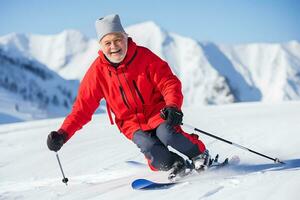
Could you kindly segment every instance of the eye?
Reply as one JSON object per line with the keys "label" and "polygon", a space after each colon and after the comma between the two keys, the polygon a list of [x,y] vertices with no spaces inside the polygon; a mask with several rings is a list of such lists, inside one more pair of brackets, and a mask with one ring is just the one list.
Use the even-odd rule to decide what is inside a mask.
{"label": "eye", "polygon": [[122,40],[122,38],[117,38],[115,41],[116,43],[120,43]]}

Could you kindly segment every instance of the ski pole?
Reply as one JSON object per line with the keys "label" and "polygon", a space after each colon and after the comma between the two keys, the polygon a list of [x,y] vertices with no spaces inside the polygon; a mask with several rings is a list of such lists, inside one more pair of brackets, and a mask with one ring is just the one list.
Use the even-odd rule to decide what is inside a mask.
{"label": "ski pole", "polygon": [[56,157],[59,164],[60,169],[63,176],[62,182],[66,184],[67,187],[68,178],[65,177],[62,167],[59,157],[57,151],[56,153]]}
{"label": "ski pole", "polygon": [[239,148],[250,152],[266,158],[272,160],[276,163],[278,163],[285,164],[285,163],[281,161],[277,158],[273,158],[258,152],[243,146],[238,144],[225,139],[212,134],[205,131],[199,129],[187,124],[182,123],[182,125],[188,128],[193,129],[193,130],[201,133],[214,138],[216,139],[224,142]]}

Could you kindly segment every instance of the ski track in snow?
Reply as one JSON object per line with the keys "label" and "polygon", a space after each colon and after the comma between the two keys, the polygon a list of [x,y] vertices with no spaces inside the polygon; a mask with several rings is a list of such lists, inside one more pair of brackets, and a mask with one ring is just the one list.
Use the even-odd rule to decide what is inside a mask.
{"label": "ski track in snow", "polygon": [[[300,102],[290,102],[265,106],[261,104],[242,104],[223,106],[195,108],[185,111],[186,120],[198,124],[202,128],[228,139],[260,151],[271,156],[276,156],[286,163],[285,165],[277,164],[260,157],[204,136],[200,135],[213,155],[219,152],[221,160],[228,156],[239,155],[240,163],[230,165],[220,170],[208,171],[202,174],[188,177],[179,184],[166,190],[142,191],[133,191],[130,185],[132,181],[138,178],[144,178],[159,182],[167,182],[167,173],[161,172],[151,172],[145,163],[144,157],[134,145],[119,134],[116,128],[108,125],[106,115],[101,114],[94,116],[93,121],[72,138],[62,149],[59,153],[66,177],[70,179],[67,187],[62,181],[62,177],[54,154],[46,148],[46,138],[49,131],[57,129],[63,119],[45,120],[5,125],[0,125],[0,152],[1,156],[0,167],[0,200],[21,199],[64,199],[69,200],[78,199],[128,199],[132,200],[139,199],[151,200],[156,199],[174,199],[211,200],[216,199],[231,200],[266,199],[270,200],[297,199],[300,180],[300,155],[299,148],[300,138],[298,132],[300,128],[297,116],[300,116]],[[199,109],[200,116],[206,116],[200,121],[192,118],[195,109]]]}
{"label": "ski track in snow", "polygon": [[215,194],[224,188],[224,186],[219,186],[221,187],[217,187],[217,188],[212,190],[212,191],[207,192],[206,194],[201,197],[201,199],[204,198],[211,196]]}

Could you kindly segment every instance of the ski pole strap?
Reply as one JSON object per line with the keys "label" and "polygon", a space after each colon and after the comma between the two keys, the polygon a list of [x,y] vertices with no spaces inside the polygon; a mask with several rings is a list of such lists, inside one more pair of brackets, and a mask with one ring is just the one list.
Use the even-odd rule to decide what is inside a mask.
{"label": "ski pole strap", "polygon": [[276,163],[278,163],[285,164],[285,163],[281,161],[277,158],[273,158],[258,152],[243,146],[232,142],[223,138],[217,136],[207,132],[199,129],[187,124],[182,123],[182,125],[188,128],[201,133],[216,139],[224,142],[239,148],[261,156],[274,161]]}

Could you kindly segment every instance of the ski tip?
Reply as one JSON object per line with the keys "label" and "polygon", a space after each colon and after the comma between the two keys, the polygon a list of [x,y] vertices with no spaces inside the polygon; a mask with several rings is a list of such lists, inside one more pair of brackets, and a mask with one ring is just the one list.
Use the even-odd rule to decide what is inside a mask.
{"label": "ski tip", "polygon": [[148,186],[153,184],[153,182],[145,179],[137,179],[133,181],[131,185],[133,189],[137,189],[136,190],[147,188]]}
{"label": "ski tip", "polygon": [[133,181],[131,185],[134,190],[156,190],[167,189],[175,185],[176,183],[167,182],[163,183],[154,182],[146,179],[137,179]]}

